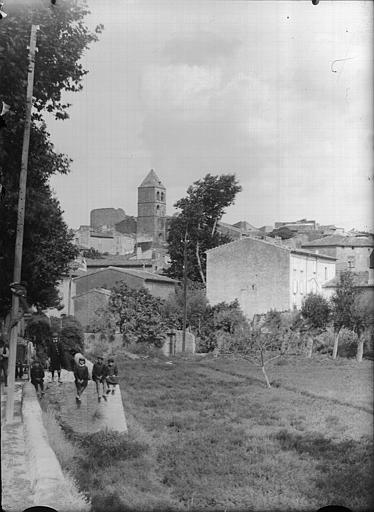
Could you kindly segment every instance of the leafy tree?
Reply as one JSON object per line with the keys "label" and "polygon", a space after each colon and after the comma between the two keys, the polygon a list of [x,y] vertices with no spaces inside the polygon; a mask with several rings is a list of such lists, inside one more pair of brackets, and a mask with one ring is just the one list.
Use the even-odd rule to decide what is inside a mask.
{"label": "leafy tree", "polygon": [[286,227],[282,227],[275,229],[269,233],[268,234],[269,237],[279,237],[283,240],[289,239],[294,237],[295,233],[288,228]]}
{"label": "leafy tree", "polygon": [[222,302],[212,306],[208,306],[201,324],[200,339],[200,350],[209,351],[219,347],[224,350],[235,341],[237,336],[240,336],[243,331],[248,327],[248,322],[241,309],[238,300],[228,303]]}
{"label": "leafy tree", "polygon": [[115,315],[117,325],[122,333],[125,343],[142,343],[152,344],[157,347],[161,347],[164,341],[165,335],[171,326],[169,320],[164,318],[163,314],[164,304],[163,300],[152,296],[146,289],[133,289],[122,283],[112,288],[112,292],[107,309]]}
{"label": "leafy tree", "polygon": [[87,331],[94,333],[100,332],[106,335],[111,336],[115,334],[116,330],[116,315],[111,311],[107,308],[100,308],[95,312],[95,316],[91,320],[87,327]]}
{"label": "leafy tree", "polygon": [[60,334],[60,339],[63,347],[65,368],[71,370],[74,366],[73,357],[75,353],[79,352],[83,352],[84,342],[84,334],[82,326],[78,320],[73,316],[65,316],[62,320],[62,328]]}
{"label": "leafy tree", "polygon": [[[201,328],[201,323],[204,319],[208,305],[206,295],[205,288],[202,283],[189,281],[187,289],[187,326],[196,333],[200,334]],[[181,329],[183,325],[184,305],[184,292],[182,286],[178,286],[175,294],[172,294],[166,299],[164,307],[164,316],[173,324],[175,328]]]}
{"label": "leafy tree", "polygon": [[37,45],[38,49],[35,62],[34,96],[30,140],[23,249],[22,278],[27,284],[29,303],[40,309],[57,306],[59,301],[56,286],[61,277],[69,271],[69,263],[77,254],[77,249],[72,242],[73,236],[62,219],[62,211],[48,184],[49,178],[56,173],[65,174],[69,172],[70,161],[66,156],[56,152],[50,140],[43,117],[43,112],[49,112],[59,119],[68,118],[67,108],[70,106],[62,101],[63,91],[79,91],[82,87],[82,79],[87,72],[79,62],[84,50],[97,39],[102,27],[98,27],[95,33],[91,33],[84,24],[84,18],[88,12],[84,3],[65,0],[54,7],[48,2],[10,4],[7,9],[8,17],[2,21],[0,36],[0,86],[1,100],[11,106],[6,119],[7,126],[0,133],[0,165],[1,185],[5,191],[0,201],[0,253],[2,270],[0,274],[0,317],[5,317],[12,305],[9,284],[12,280],[17,217],[18,190],[25,116],[28,57],[27,47],[29,42],[31,24],[38,24]]}
{"label": "leafy tree", "polygon": [[334,328],[336,333],[333,351],[333,359],[337,358],[339,339],[339,335],[342,328],[346,328],[354,332],[359,322],[359,316],[355,310],[355,304],[358,294],[358,290],[354,286],[354,275],[350,272],[341,272],[335,293],[331,299],[332,309],[332,317]]}
{"label": "leafy tree", "polygon": [[309,293],[306,297],[303,302],[301,310],[302,315],[312,329],[325,329],[328,323],[330,316],[330,307],[328,302],[323,296],[313,293]]}
{"label": "leafy tree", "polygon": [[328,302],[322,295],[311,293],[306,296],[303,302],[301,310],[302,317],[305,322],[304,330],[307,331],[308,342],[307,347],[308,349],[307,356],[311,357],[313,352],[314,336],[321,334],[322,331],[326,329],[330,316],[330,307]]}
{"label": "leafy tree", "polygon": [[176,202],[174,206],[181,212],[171,219],[168,236],[169,252],[171,263],[166,273],[173,278],[179,279],[183,278],[184,256],[184,242],[187,233],[187,275],[190,280],[205,283],[206,269],[206,250],[231,241],[228,236],[220,234],[217,230],[217,224],[225,212],[225,208],[233,204],[236,194],[242,190],[234,174],[225,174],[218,176],[207,174],[204,178],[193,183],[187,190],[187,196]]}
{"label": "leafy tree", "polygon": [[29,320],[26,327],[25,332],[26,337],[32,341],[35,346],[37,358],[44,364],[47,359],[47,346],[51,337],[51,329],[48,317],[42,314],[34,314]]}

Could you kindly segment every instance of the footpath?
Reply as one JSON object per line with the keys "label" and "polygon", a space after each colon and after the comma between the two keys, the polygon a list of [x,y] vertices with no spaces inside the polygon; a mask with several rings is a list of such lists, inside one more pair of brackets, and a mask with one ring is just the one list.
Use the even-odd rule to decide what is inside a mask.
{"label": "footpath", "polygon": [[[5,423],[5,413],[7,388],[2,387],[1,394],[1,464],[2,508],[4,512],[20,512],[29,507],[40,505],[53,507],[62,512],[65,510],[63,497],[72,485],[65,479],[58,461],[48,442],[48,437],[43,424],[40,403],[36,396],[35,388],[28,381],[15,383],[15,398],[14,421],[10,424]],[[127,425],[120,390],[118,386],[114,395],[107,395],[107,401],[98,402],[95,384],[90,380],[87,388],[82,396],[82,402],[77,406],[73,372],[62,370],[61,375],[62,384],[51,382],[50,374],[46,372],[45,385],[46,397],[58,404],[60,419],[76,432],[85,433],[106,429],[127,432]],[[74,511],[70,502],[69,512],[86,512],[90,505],[79,499],[74,502]],[[57,493],[62,497],[58,505],[54,497]]]}

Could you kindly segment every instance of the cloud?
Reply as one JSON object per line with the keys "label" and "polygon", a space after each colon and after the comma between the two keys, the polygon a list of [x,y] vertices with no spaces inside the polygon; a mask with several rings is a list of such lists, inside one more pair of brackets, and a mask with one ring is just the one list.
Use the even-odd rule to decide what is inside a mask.
{"label": "cloud", "polygon": [[195,28],[187,33],[178,34],[168,40],[165,44],[163,55],[167,61],[172,64],[178,64],[183,63],[190,66],[199,65],[216,65],[221,61],[232,57],[242,42],[234,37],[224,37],[214,33],[215,32],[200,31]]}

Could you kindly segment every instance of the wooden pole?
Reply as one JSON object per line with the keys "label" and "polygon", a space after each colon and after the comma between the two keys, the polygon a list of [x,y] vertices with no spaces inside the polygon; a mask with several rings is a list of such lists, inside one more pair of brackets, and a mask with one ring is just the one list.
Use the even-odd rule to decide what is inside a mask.
{"label": "wooden pole", "polygon": [[[31,127],[31,119],[33,88],[37,30],[39,29],[39,25],[32,25],[31,30],[29,52],[29,62],[26,101],[25,121],[23,142],[19,188],[17,226],[15,248],[15,255],[13,281],[17,283],[21,281],[23,241],[26,191],[29,144]],[[18,324],[19,308],[19,297],[13,293],[12,298],[11,323],[11,330],[9,352],[8,375],[8,388],[6,408],[6,422],[10,424],[13,420],[14,408],[15,374]]]}
{"label": "wooden pole", "polygon": [[187,313],[187,250],[188,234],[186,228],[184,243],[184,255],[183,278],[183,295],[184,299],[183,306],[183,323],[182,344],[182,352],[185,353],[186,339],[186,335]]}

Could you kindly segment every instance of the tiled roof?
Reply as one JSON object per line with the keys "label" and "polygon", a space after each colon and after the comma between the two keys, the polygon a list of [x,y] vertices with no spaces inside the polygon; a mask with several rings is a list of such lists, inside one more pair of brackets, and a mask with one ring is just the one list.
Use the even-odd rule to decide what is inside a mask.
{"label": "tiled roof", "polygon": [[161,181],[158,177],[153,169],[152,168],[141,184],[140,187],[156,187],[165,189],[165,188]]}
{"label": "tiled roof", "polygon": [[253,240],[257,242],[273,246],[279,249],[285,250],[289,252],[303,255],[307,255],[324,259],[327,259],[332,261],[336,261],[336,258],[329,256],[321,254],[317,254],[313,252],[305,250],[291,248],[286,246],[282,243],[276,240],[266,236],[266,240],[254,237],[255,236],[247,236],[238,240],[224,244],[218,246],[213,248],[206,251],[208,253],[212,251],[216,251],[228,246],[232,246],[234,244],[240,244],[249,243],[246,241]]}
{"label": "tiled roof", "polygon": [[368,237],[354,236],[335,235],[331,235],[313,241],[304,243],[301,247],[310,247],[333,246],[340,246],[363,247],[374,247],[374,240]]}
{"label": "tiled roof", "polygon": [[108,269],[118,271],[122,273],[133,275],[133,276],[141,278],[147,281],[152,281],[174,283],[180,282],[179,281],[169,278],[169,277],[157,274],[142,270],[139,270],[123,268],[108,267]]}
{"label": "tiled roof", "polygon": [[[166,282],[175,284],[179,282],[179,281],[170,278],[166,276],[161,275],[152,273],[144,270],[136,270],[132,268],[124,268],[109,266],[105,268],[101,268],[86,275],[89,275],[109,270],[119,272],[125,274],[131,275],[145,280],[146,281]],[[81,279],[87,276],[83,275],[76,278],[75,280]]]}
{"label": "tiled roof", "polygon": [[296,248],[292,248],[289,250],[293,253],[304,255],[306,255],[316,257],[323,259],[327,259],[332,261],[336,261],[338,259],[337,258],[330,256],[322,254],[318,254],[314,252]]}

